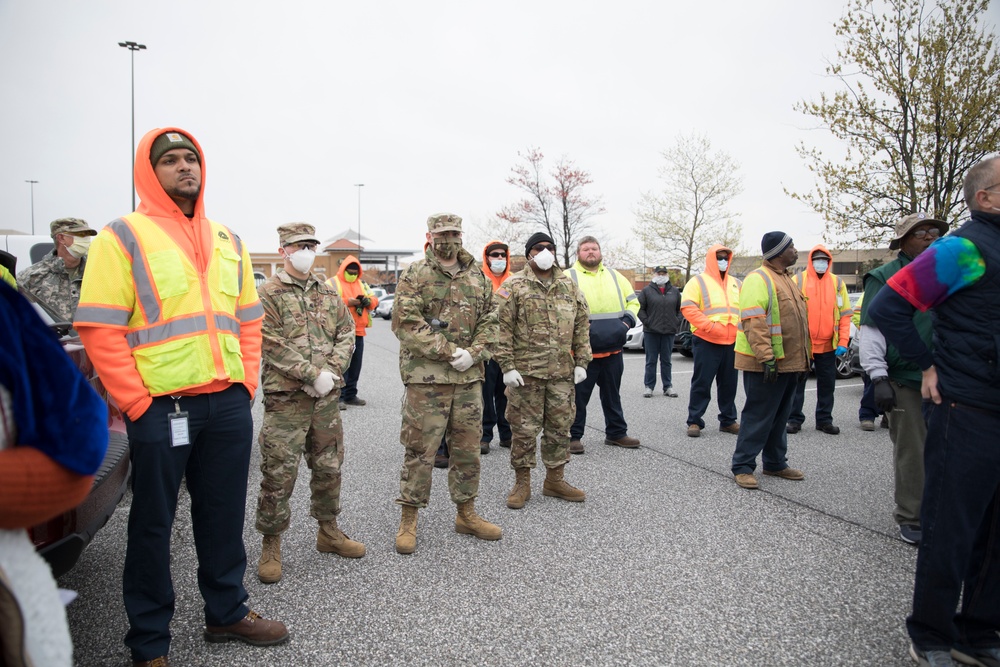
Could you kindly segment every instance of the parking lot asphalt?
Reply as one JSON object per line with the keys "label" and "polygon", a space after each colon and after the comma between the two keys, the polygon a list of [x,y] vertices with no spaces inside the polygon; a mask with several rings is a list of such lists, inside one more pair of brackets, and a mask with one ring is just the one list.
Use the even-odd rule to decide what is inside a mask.
{"label": "parking lot asphalt", "polygon": [[[675,398],[642,398],[643,354],[626,352],[622,394],[630,434],[643,441],[637,451],[603,445],[603,419],[596,391],[590,406],[585,455],[573,457],[566,469],[566,480],[588,492],[586,503],[569,503],[541,495],[542,472],[534,475],[532,497],[523,510],[508,510],[504,502],[513,482],[508,450],[497,448],[483,458],[478,512],[504,529],[500,542],[486,542],[453,532],[455,510],[447,494],[446,471],[436,469],[430,506],[419,513],[417,553],[403,557],[393,550],[400,509],[394,504],[403,451],[398,442],[402,388],[397,365],[398,346],[386,321],[377,319],[367,338],[360,394],[369,404],[343,412],[346,447],[340,527],[369,549],[364,559],[349,560],[315,551],[315,522],[308,514],[308,470],[303,463],[293,498],[293,521],[283,538],[283,580],[275,585],[261,585],[255,576],[261,536],[253,529],[260,461],[254,444],[244,530],[249,562],[245,580],[254,610],[288,624],[291,640],[271,648],[205,643],[187,494],[182,492],[173,538],[172,567],[176,596],[170,664],[243,666],[348,665],[907,665],[904,618],[909,609],[916,550],[900,541],[892,517],[892,449],[887,430],[860,431],[857,416],[861,379],[838,380],[834,418],[843,431],[835,437],[814,430],[815,384],[808,383],[803,431],[789,438],[789,463],[806,473],[801,483],[763,476],[757,492],[737,488],[728,469],[736,436],[718,432],[714,403],[706,415],[707,428],[699,439],[685,437],[686,410],[692,360],[673,355]],[[131,665],[122,637],[128,629],[120,590],[129,495],[60,585],[80,594],[67,610],[79,666]],[[258,399],[254,412],[258,429],[262,410]]]}

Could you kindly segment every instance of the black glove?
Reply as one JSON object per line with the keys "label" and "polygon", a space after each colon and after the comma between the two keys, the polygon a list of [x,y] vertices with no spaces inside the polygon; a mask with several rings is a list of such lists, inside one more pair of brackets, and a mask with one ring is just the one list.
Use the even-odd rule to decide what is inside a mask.
{"label": "black glove", "polygon": [[370,298],[366,296],[363,295],[359,297],[360,305],[361,303],[362,308],[367,308],[370,306],[371,302]]}
{"label": "black glove", "polygon": [[768,384],[776,382],[778,374],[775,360],[771,360],[766,362],[762,362],[763,374],[764,372],[763,382]]}
{"label": "black glove", "polygon": [[896,398],[894,390],[888,377],[884,376],[874,380],[874,385],[873,389],[874,401],[877,407],[884,413],[891,413],[896,406]]}

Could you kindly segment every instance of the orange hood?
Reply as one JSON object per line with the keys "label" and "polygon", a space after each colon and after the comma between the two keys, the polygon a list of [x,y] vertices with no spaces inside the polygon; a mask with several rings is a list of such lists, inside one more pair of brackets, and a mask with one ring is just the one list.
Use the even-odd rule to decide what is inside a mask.
{"label": "orange hood", "polygon": [[731,270],[734,256],[731,249],[721,244],[714,244],[707,250],[706,259],[705,272],[715,279],[718,283],[722,284],[723,280],[717,264],[716,253],[721,250],[728,253],[729,263],[729,267],[727,270],[727,276]]}
{"label": "orange hood", "polygon": [[[347,255],[342,261],[336,275],[338,279],[345,288],[347,288],[352,285],[358,285],[360,289],[360,282],[363,278],[363,268],[358,258],[352,255]],[[353,263],[358,265],[358,279],[353,283],[347,282],[345,276],[346,268]]]}
{"label": "orange hood", "polygon": [[135,186],[141,201],[136,211],[151,218],[173,218],[186,219],[175,203],[164,191],[157,178],[150,160],[150,151],[155,138],[167,132],[175,132],[185,135],[197,147],[201,168],[201,190],[195,204],[193,220],[204,219],[204,196],[206,180],[206,164],[204,151],[197,140],[191,133],[176,127],[154,129],[146,133],[139,142],[136,153],[134,172]]}
{"label": "orange hood", "polygon": [[832,255],[823,244],[818,244],[809,251],[808,259],[806,265],[806,269],[810,282],[822,279],[813,267],[812,261],[815,255],[819,254],[824,256],[829,260],[830,264],[822,277],[825,278],[832,273]]}
{"label": "orange hood", "polygon": [[[485,275],[490,278],[493,283],[494,293],[507,278],[510,274],[511,259],[509,245],[499,240],[491,240],[484,246],[482,255],[483,259],[482,270]],[[502,275],[496,276],[490,268],[490,261],[486,250],[497,245],[503,246],[507,253],[507,264]]]}

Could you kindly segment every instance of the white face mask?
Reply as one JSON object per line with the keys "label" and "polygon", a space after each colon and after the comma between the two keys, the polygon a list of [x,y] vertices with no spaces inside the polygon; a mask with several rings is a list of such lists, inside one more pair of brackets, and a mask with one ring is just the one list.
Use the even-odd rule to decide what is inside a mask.
{"label": "white face mask", "polygon": [[542,271],[548,271],[554,265],[555,259],[554,255],[546,248],[533,257],[533,261],[536,267]]}
{"label": "white face mask", "polygon": [[287,256],[294,269],[300,273],[308,273],[314,262],[316,254],[315,250],[301,249]]}
{"label": "white face mask", "polygon": [[67,252],[75,258],[79,259],[84,257],[87,253],[93,237],[91,236],[85,236],[83,237],[74,237],[73,243],[67,247]]}
{"label": "white face mask", "polygon": [[661,285],[661,286],[665,284],[669,281],[669,277],[665,275],[656,275],[652,278],[652,282],[657,285]]}
{"label": "white face mask", "polygon": [[814,259],[812,263],[814,268],[817,273],[824,273],[828,270],[829,266],[829,260],[825,259]]}
{"label": "white face mask", "polygon": [[717,259],[718,266],[719,272],[726,272],[728,268],[728,259]]}
{"label": "white face mask", "polygon": [[504,259],[491,259],[490,262],[490,267],[492,271],[496,274],[502,274],[505,270],[507,266],[507,261]]}

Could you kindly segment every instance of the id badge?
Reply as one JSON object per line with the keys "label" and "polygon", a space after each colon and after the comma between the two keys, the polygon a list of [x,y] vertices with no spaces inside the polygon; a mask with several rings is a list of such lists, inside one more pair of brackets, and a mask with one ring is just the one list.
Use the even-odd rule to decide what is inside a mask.
{"label": "id badge", "polygon": [[171,447],[185,446],[190,445],[188,413],[180,410],[179,401],[179,397],[175,397],[175,412],[168,415],[168,421]]}

